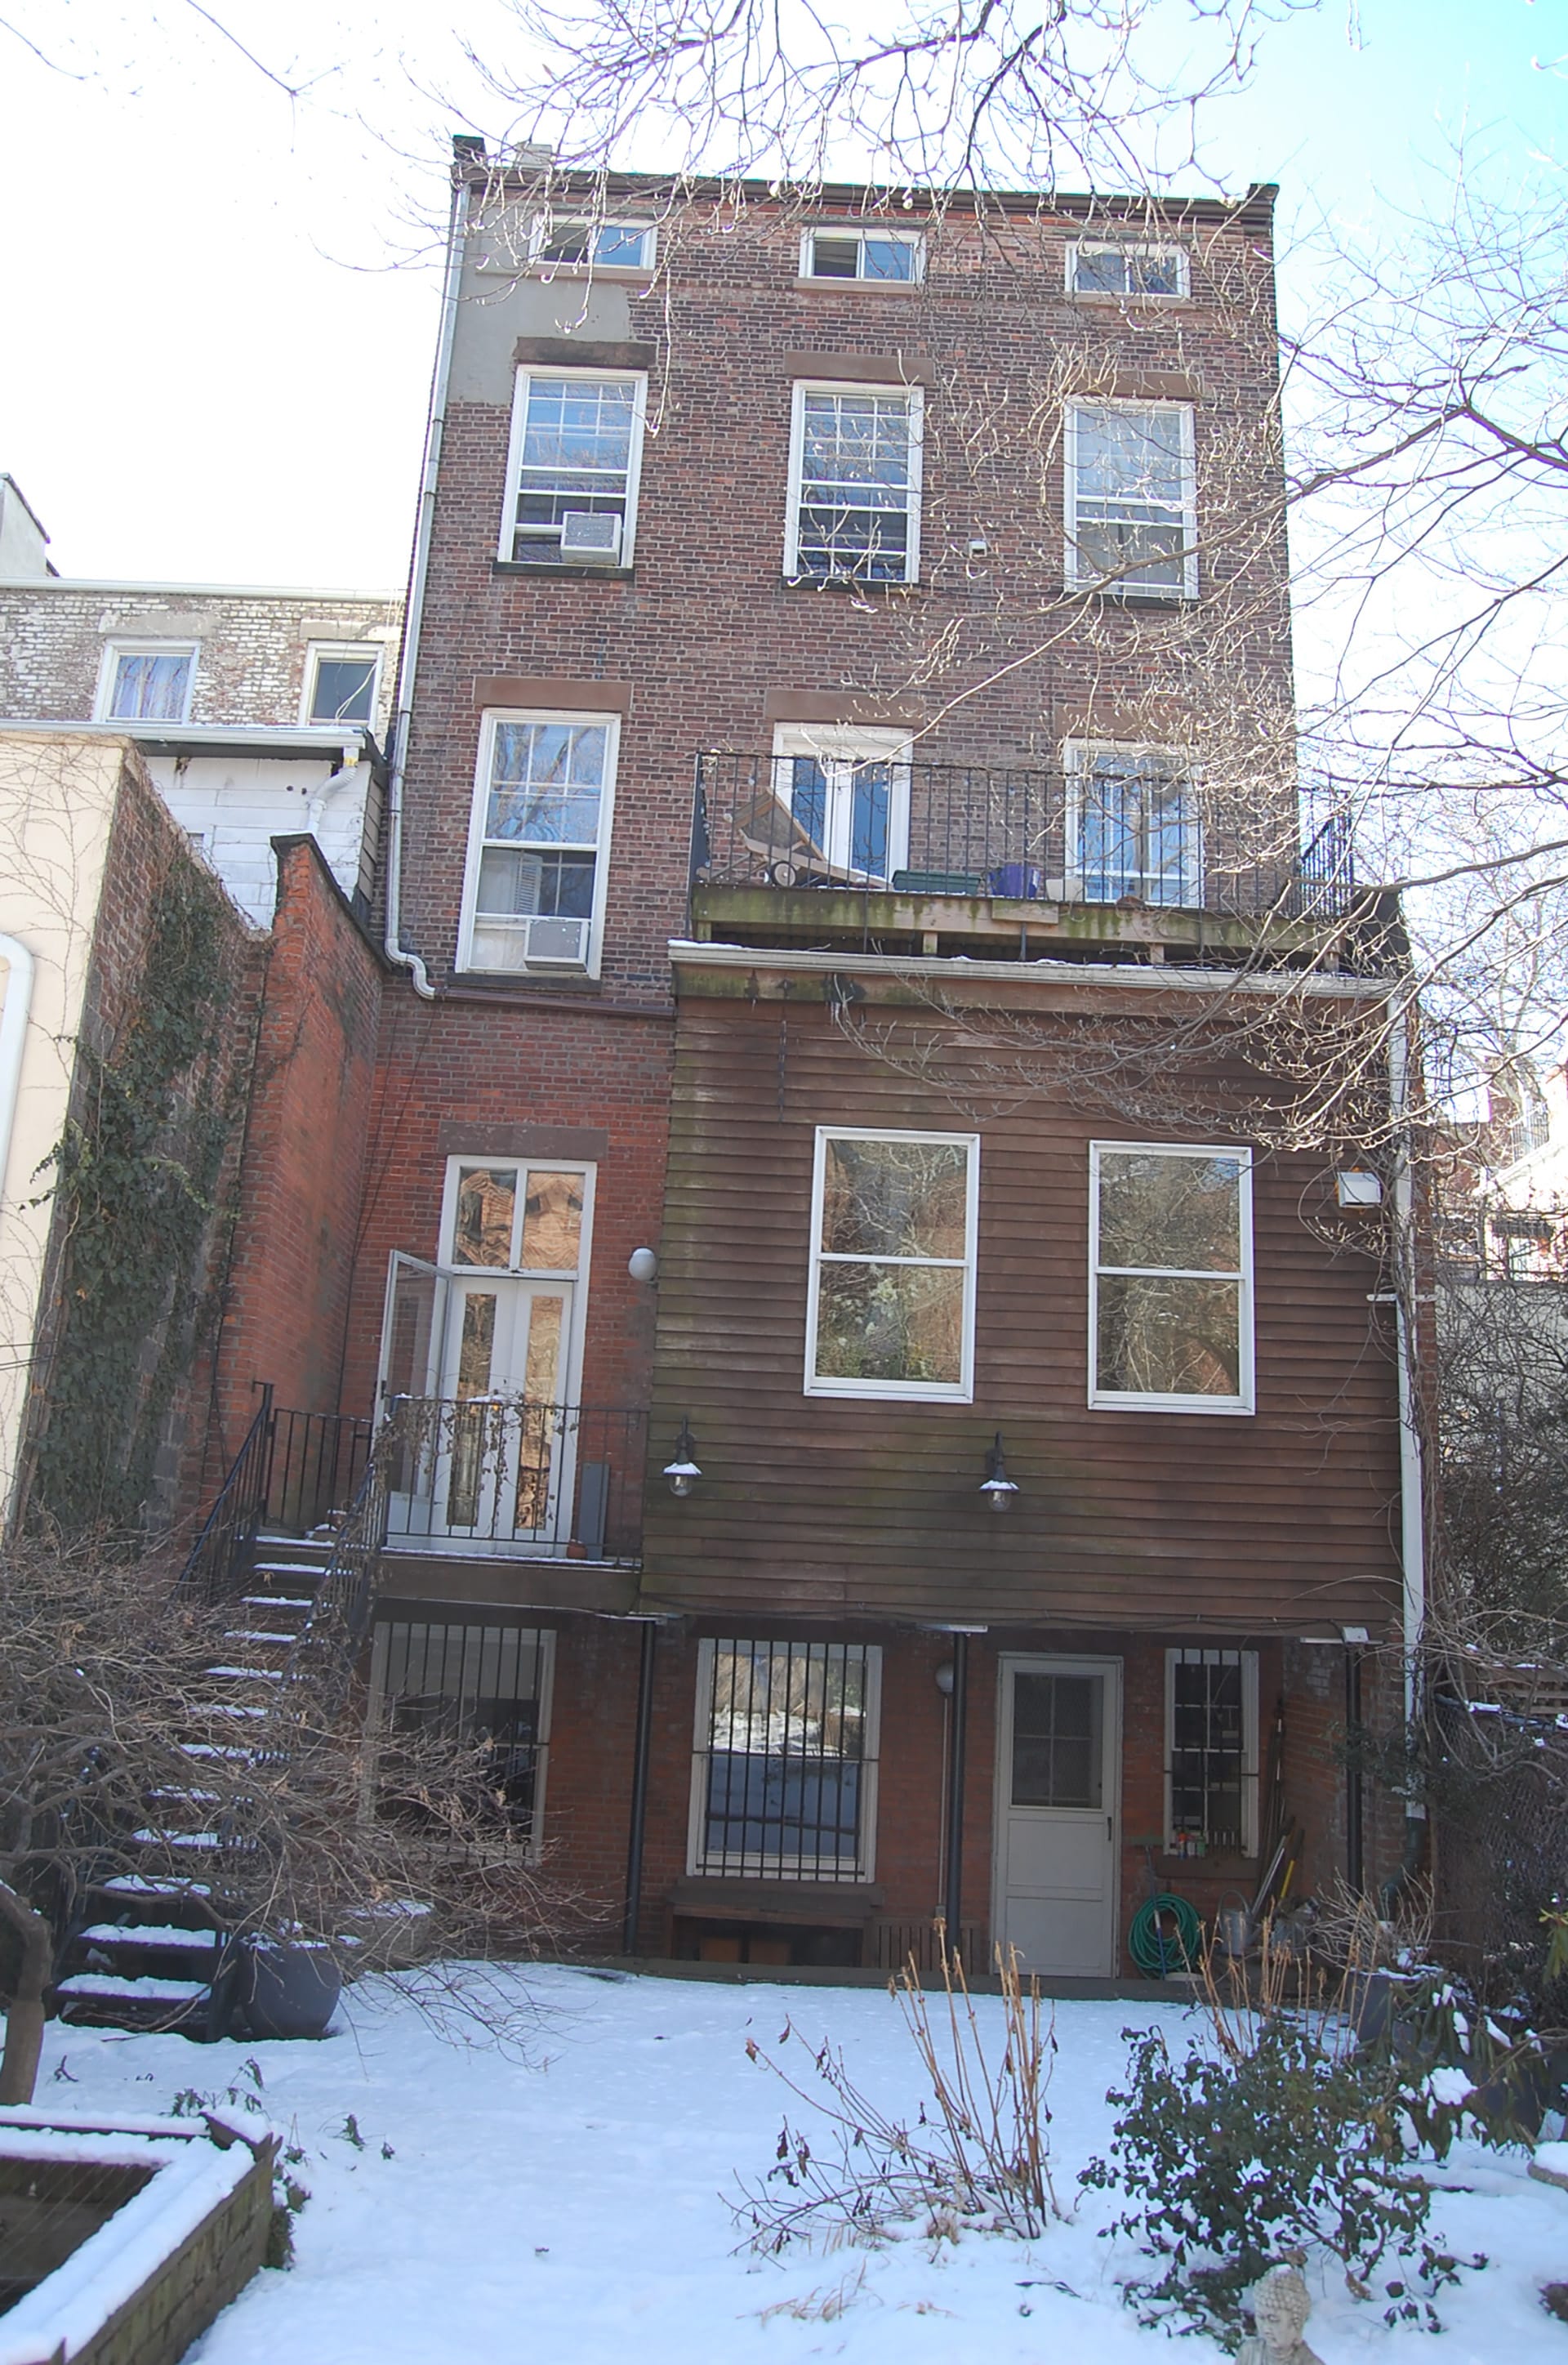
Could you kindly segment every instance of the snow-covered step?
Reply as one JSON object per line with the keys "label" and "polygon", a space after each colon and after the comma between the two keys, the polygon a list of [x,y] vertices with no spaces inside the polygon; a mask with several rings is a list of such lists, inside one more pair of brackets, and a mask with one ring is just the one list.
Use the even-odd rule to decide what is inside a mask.
{"label": "snow-covered step", "polygon": [[72,1975],[57,1984],[58,1997],[107,2000],[168,2007],[203,2001],[209,1991],[207,1981],[126,1978],[114,1975],[89,1972]]}
{"label": "snow-covered step", "polygon": [[227,1630],[224,1639],[245,1643],[287,1646],[298,1639],[297,1631],[268,1631],[253,1629]]}
{"label": "snow-covered step", "polygon": [[269,1612],[285,1609],[308,1611],[316,1606],[313,1596],[305,1597],[270,1595],[251,1595],[242,1597],[242,1606],[249,1608],[266,1608]]}
{"label": "snow-covered step", "polygon": [[211,1928],[195,1929],[172,1924],[144,1923],[123,1924],[102,1922],[90,1925],[79,1933],[81,1943],[105,1946],[162,1950],[177,1949],[211,1954],[219,1942],[220,1933]]}
{"label": "snow-covered step", "polygon": [[209,1853],[219,1849],[225,1844],[222,1836],[215,1832],[162,1832],[144,1827],[129,1834],[130,1844],[138,1845],[169,1847],[180,1850],[198,1850]]}
{"label": "snow-covered step", "polygon": [[260,1668],[244,1665],[224,1665],[208,1666],[204,1672],[211,1677],[228,1680],[275,1683],[283,1681],[282,1670],[274,1668]]}
{"label": "snow-covered step", "polygon": [[207,1704],[206,1712],[213,1716],[230,1719],[264,1719],[268,1713],[267,1709],[258,1706],[230,1702],[214,1702]]}
{"label": "snow-covered step", "polygon": [[239,1745],[228,1745],[201,1742],[183,1742],[177,1744],[181,1754],[198,1760],[253,1763],[263,1762],[266,1754]]}
{"label": "snow-covered step", "polygon": [[136,1873],[128,1873],[111,1877],[95,1885],[105,1892],[138,1897],[185,1897],[209,1898],[212,1892],[209,1884],[185,1877],[151,1876]]}
{"label": "snow-covered step", "polygon": [[185,1789],[166,1787],[157,1787],[144,1794],[151,1799],[162,1801],[175,1800],[189,1803],[210,1803],[220,1799],[224,1794],[211,1789],[200,1788]]}

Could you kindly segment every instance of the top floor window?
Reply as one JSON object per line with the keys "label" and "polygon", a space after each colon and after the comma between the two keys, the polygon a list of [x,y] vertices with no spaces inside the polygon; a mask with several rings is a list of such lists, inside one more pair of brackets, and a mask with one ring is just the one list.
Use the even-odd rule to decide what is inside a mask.
{"label": "top floor window", "polygon": [[1136,405],[1108,403],[1071,406],[1068,411],[1065,458],[1066,504],[1066,578],[1070,587],[1105,588],[1119,595],[1178,599],[1197,597],[1196,508],[1193,413],[1191,404]]}
{"label": "top floor window", "polygon": [[652,267],[655,232],[651,225],[628,222],[597,221],[542,216],[536,224],[532,261],[537,265],[586,269],[644,271]]}
{"label": "top floor window", "polygon": [[1251,1153],[1246,1149],[1094,1143],[1091,1149],[1091,1259],[1090,1403],[1095,1407],[1218,1412],[1251,1412],[1253,1406],[1251,1278]]}
{"label": "top floor window", "polygon": [[861,230],[847,229],[806,231],[801,241],[801,275],[807,278],[912,284],[923,277],[924,246],[919,237],[874,230]]}
{"label": "top floor window", "polygon": [[785,571],[790,577],[890,584],[918,580],[923,397],[921,388],[797,384],[794,396]]}
{"label": "top floor window", "polygon": [[1067,253],[1068,286],[1072,293],[1133,297],[1185,297],[1190,291],[1189,257],[1181,247],[1114,242],[1079,241],[1070,245]]}
{"label": "top floor window", "polygon": [[196,660],[196,649],[191,644],[111,644],[106,652],[100,684],[98,720],[108,721],[185,723],[188,721]]}
{"label": "top floor window", "polygon": [[316,644],[309,650],[304,723],[370,724],[374,719],[381,656],[379,648],[348,645],[334,647]]}
{"label": "top floor window", "polygon": [[978,1196],[979,1138],[904,1132],[883,1135],[850,1128],[820,1128],[817,1136],[813,1189],[812,1281],[807,1322],[806,1393],[969,1401],[972,1394],[973,1319]]}
{"label": "top floor window", "polygon": [[504,560],[541,564],[631,565],[646,382],[641,375],[520,369],[516,383],[508,478],[508,499],[498,555]]}

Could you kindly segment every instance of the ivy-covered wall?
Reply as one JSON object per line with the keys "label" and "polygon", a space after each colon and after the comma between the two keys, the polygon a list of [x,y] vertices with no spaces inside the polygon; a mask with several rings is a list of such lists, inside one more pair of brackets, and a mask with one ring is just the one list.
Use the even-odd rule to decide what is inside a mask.
{"label": "ivy-covered wall", "polygon": [[264,949],[190,848],[141,773],[127,768],[114,815],[68,1119],[40,1185],[54,1201],[50,1264],[25,1464],[25,1516],[73,1532],[92,1527],[132,1534],[162,1525],[171,1514],[193,1362],[216,1320],[230,1243]]}

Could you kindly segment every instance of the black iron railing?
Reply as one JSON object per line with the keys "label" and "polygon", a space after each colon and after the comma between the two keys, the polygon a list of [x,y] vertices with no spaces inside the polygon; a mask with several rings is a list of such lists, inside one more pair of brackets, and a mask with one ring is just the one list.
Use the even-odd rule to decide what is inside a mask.
{"label": "black iron railing", "polygon": [[272,1387],[265,1384],[261,1390],[262,1401],[177,1580],[177,1591],[214,1605],[244,1593],[251,1584],[255,1563],[257,1538],[263,1514],[274,1418]]}
{"label": "black iron railing", "polygon": [[263,1517],[266,1526],[301,1536],[343,1514],[354,1498],[370,1456],[375,1424],[367,1418],[346,1415],[279,1408],[274,1411]]}
{"label": "black iron railing", "polygon": [[825,889],[1076,904],[1131,902],[1248,917],[1337,918],[1350,911],[1356,892],[1349,822],[1337,812],[1312,825],[1304,851],[1260,818],[1255,833],[1271,840],[1261,853],[1205,813],[1200,793],[1176,772],[1152,764],[1061,773],[1034,769],[716,751],[698,757],[692,846],[692,884]]}
{"label": "black iron railing", "polygon": [[640,1555],[647,1415],[636,1409],[538,1402],[517,1395],[462,1397],[405,1396],[393,1399],[375,1454],[386,1469],[389,1543],[406,1548],[421,1542],[535,1556],[629,1561]]}

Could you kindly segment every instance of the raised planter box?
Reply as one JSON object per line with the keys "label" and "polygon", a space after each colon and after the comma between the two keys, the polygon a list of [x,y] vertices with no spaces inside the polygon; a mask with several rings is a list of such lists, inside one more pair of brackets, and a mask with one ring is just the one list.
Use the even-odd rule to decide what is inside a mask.
{"label": "raised planter box", "polygon": [[0,2295],[0,2365],[174,2365],[264,2262],[271,2225],[275,2136],[269,2131],[230,2125],[214,2114],[194,2121],[81,2116],[33,2109],[0,2109],[0,2224],[5,2229],[5,2284]]}

